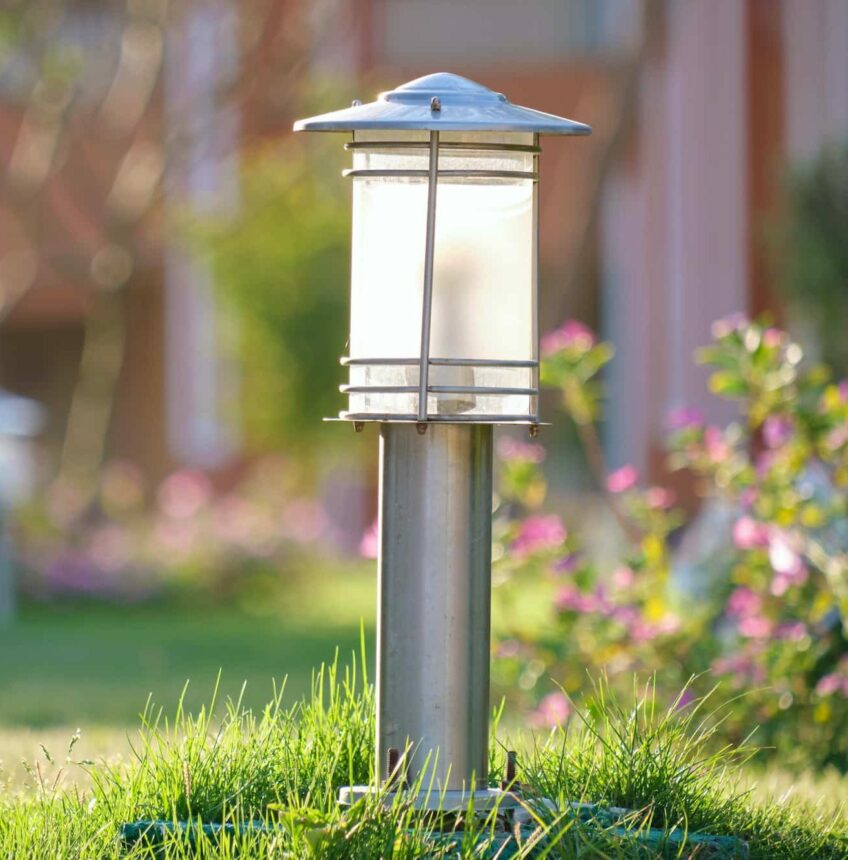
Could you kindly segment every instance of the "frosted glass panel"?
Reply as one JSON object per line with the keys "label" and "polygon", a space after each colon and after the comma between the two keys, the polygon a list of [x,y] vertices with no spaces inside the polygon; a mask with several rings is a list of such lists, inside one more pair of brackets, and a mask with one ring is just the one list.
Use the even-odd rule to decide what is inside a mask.
{"label": "frosted glass panel", "polygon": [[[497,361],[536,360],[534,182],[526,178],[460,177],[440,176],[437,196],[432,323],[430,357]],[[418,358],[420,348],[427,196],[427,177],[359,176],[353,179],[353,240],[350,355],[354,358]],[[368,139],[420,140],[421,148],[354,149],[354,170],[427,170],[428,162],[427,138],[417,133],[388,132]],[[534,155],[528,152],[490,152],[465,148],[440,150],[439,170],[534,171]],[[483,381],[482,368],[432,366],[430,385],[528,387],[526,368],[495,369],[496,382]],[[351,411],[406,413],[417,411],[417,396],[408,394],[351,395]],[[432,413],[459,412],[477,414],[483,403],[476,394],[431,395]],[[497,414],[525,414],[534,405],[527,396],[485,397],[486,414],[494,406]],[[442,135],[441,142],[533,143],[532,135]],[[418,367],[399,368],[403,381],[383,384],[417,385]]]}

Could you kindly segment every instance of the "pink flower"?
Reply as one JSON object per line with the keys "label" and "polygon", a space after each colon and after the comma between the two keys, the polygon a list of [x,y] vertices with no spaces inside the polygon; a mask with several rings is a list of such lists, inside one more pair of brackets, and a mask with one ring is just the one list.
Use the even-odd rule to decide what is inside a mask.
{"label": "pink flower", "polygon": [[499,643],[498,644],[495,653],[495,657],[502,659],[508,659],[516,657],[520,654],[522,649],[521,644],[518,640],[512,639],[506,639]]}
{"label": "pink flower", "polygon": [[802,622],[789,622],[779,625],[775,632],[775,636],[786,641],[798,642],[804,639],[807,634],[807,626]]}
{"label": "pink flower", "polygon": [[815,688],[815,692],[821,696],[829,696],[840,690],[843,685],[843,680],[837,673],[831,673],[822,677],[818,682]]}
{"label": "pink flower", "polygon": [[579,551],[574,553],[570,553],[555,561],[552,566],[552,570],[556,573],[571,573],[578,568],[582,555]]}
{"label": "pink flower", "polygon": [[539,551],[554,549],[560,546],[567,539],[567,532],[560,518],[556,515],[530,516],[521,523],[518,534],[512,544],[511,549],[517,556],[526,556]]}
{"label": "pink flower", "polygon": [[711,334],[714,339],[719,339],[739,330],[747,327],[750,323],[747,316],[743,313],[739,312],[735,312],[714,322],[711,328]]}
{"label": "pink flower", "polygon": [[675,494],[670,490],[659,486],[650,488],[645,495],[646,502],[651,509],[658,510],[666,510],[672,507],[675,502],[676,498]]}
{"label": "pink flower", "polygon": [[576,320],[568,320],[559,328],[543,336],[541,340],[541,353],[546,356],[560,351],[564,349],[575,347],[583,350],[591,348],[596,342],[595,333],[584,324]]}
{"label": "pink flower", "polygon": [[361,556],[365,558],[374,559],[378,557],[379,541],[379,521],[375,519],[374,521],[363,534],[360,541],[359,550]]}
{"label": "pink flower", "polygon": [[498,453],[501,459],[508,462],[515,461],[519,461],[537,464],[543,462],[547,453],[541,445],[526,442],[509,437],[501,437],[498,443]]}
{"label": "pink flower", "polygon": [[775,573],[784,575],[794,580],[804,581],[806,577],[806,568],[803,560],[793,546],[789,538],[785,533],[778,530],[772,530],[770,535],[769,556],[769,561]]}
{"label": "pink flower", "polygon": [[193,517],[211,500],[213,490],[211,483],[206,475],[198,471],[186,469],[174,473],[165,479],[160,486],[157,495],[157,499],[160,509],[166,516],[176,519],[184,519]]}
{"label": "pink flower", "polygon": [[844,403],[848,403],[848,379],[840,381],[837,387],[841,398]]}
{"label": "pink flower", "polygon": [[612,580],[615,587],[622,590],[630,588],[635,583],[635,574],[631,567],[622,566],[616,569],[613,574]]}
{"label": "pink flower", "polygon": [[634,466],[630,465],[626,465],[608,474],[606,484],[607,490],[612,493],[622,493],[632,488],[636,485],[638,478],[638,473]]}
{"label": "pink flower", "polygon": [[786,333],[776,327],[770,327],[764,331],[762,339],[764,345],[770,348],[775,348],[782,345],[786,339]]}
{"label": "pink flower", "polygon": [[755,467],[758,478],[765,478],[774,465],[776,458],[776,452],[768,449],[759,453],[755,459]]}
{"label": "pink flower", "polygon": [[742,516],[735,522],[732,535],[734,544],[738,549],[749,550],[768,547],[769,543],[769,527],[747,516]]}
{"label": "pink flower", "polygon": [[709,425],[704,432],[704,443],[707,456],[717,464],[728,459],[732,451],[731,447],[724,439],[721,431],[716,425]]}
{"label": "pink flower", "polygon": [[826,436],[824,441],[826,446],[832,451],[837,451],[848,443],[848,421],[830,430]]}
{"label": "pink flower", "polygon": [[690,688],[686,688],[680,695],[676,704],[676,710],[682,710],[695,700],[695,696]]}
{"label": "pink flower", "polygon": [[740,634],[747,638],[759,639],[768,637],[771,633],[773,628],[773,624],[769,619],[756,615],[751,615],[739,619],[738,628]]}
{"label": "pink flower", "polygon": [[614,607],[610,615],[611,618],[626,628],[630,629],[634,625],[641,623],[639,611],[636,607],[628,605]]}
{"label": "pink flower", "polygon": [[765,681],[765,673],[763,667],[757,664],[749,646],[745,653],[719,658],[714,661],[711,667],[713,673],[719,675],[725,675],[729,674],[733,676],[733,684],[737,689],[747,684],[759,684]]}
{"label": "pink flower", "polygon": [[779,448],[791,439],[794,431],[794,424],[791,418],[784,416],[768,416],[764,422],[762,430],[764,442],[768,448],[773,449]]}
{"label": "pink flower", "polygon": [[806,567],[802,566],[798,571],[792,574],[777,573],[773,578],[770,587],[770,592],[775,596],[781,596],[787,592],[790,587],[803,584],[808,579],[808,572]]}
{"label": "pink flower", "polygon": [[553,692],[543,696],[531,717],[531,723],[536,726],[550,728],[563,725],[571,713],[571,706],[566,696],[560,692]]}
{"label": "pink flower", "polygon": [[668,430],[675,431],[703,425],[704,420],[703,414],[699,409],[692,407],[681,407],[668,412],[667,421]]}
{"label": "pink flower", "polygon": [[573,586],[566,586],[558,590],[554,598],[554,602],[555,606],[559,612],[573,611],[581,613],[590,613],[599,610],[599,602],[595,595],[585,594],[577,588]]}
{"label": "pink flower", "polygon": [[757,499],[759,495],[757,488],[751,486],[747,487],[741,492],[739,501],[743,509],[749,510]]}
{"label": "pink flower", "polygon": [[741,587],[734,590],[729,597],[726,607],[727,615],[731,617],[742,618],[756,615],[762,608],[762,598],[750,589]]}
{"label": "pink flower", "polygon": [[660,636],[672,634],[679,630],[680,624],[679,619],[675,615],[668,614],[657,622],[650,622],[642,620],[637,621],[631,629],[631,637],[634,642],[640,643],[650,641]]}

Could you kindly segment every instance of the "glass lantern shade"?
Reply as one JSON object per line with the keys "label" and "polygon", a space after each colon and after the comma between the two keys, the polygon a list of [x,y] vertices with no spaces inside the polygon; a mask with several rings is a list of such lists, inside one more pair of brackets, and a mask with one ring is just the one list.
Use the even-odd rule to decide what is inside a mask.
{"label": "glass lantern shade", "polygon": [[[447,420],[536,421],[538,366],[536,304],[536,136],[529,132],[442,132],[439,138],[427,407],[428,418]],[[378,131],[356,132],[352,144],[353,222],[350,349],[347,417],[395,416],[410,419],[418,414],[419,358],[421,349],[428,200],[429,134],[425,131]]]}

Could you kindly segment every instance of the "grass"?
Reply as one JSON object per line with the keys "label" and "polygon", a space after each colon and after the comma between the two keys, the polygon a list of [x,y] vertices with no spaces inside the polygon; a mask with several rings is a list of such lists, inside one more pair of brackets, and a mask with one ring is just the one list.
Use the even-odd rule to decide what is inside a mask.
{"label": "grass", "polygon": [[37,728],[86,726],[123,728],[137,725],[139,712],[150,693],[158,701],[176,701],[187,679],[192,680],[184,702],[190,711],[208,701],[215,678],[222,671],[222,694],[236,694],[246,679],[245,703],[256,708],[268,700],[274,682],[286,673],[291,694],[298,697],[309,690],[313,667],[331,659],[338,646],[346,652],[358,647],[360,623],[364,619],[371,638],[375,600],[373,571],[363,566],[342,569],[319,569],[288,582],[285,588],[241,598],[234,605],[208,604],[196,605],[25,607],[15,625],[0,632],[0,726]]}
{"label": "grass", "polygon": [[[529,796],[548,796],[564,812],[554,813],[537,806],[525,842],[507,849],[493,819],[464,816],[449,843],[437,832],[435,819],[424,820],[400,801],[386,811],[376,798],[343,810],[335,803],[339,785],[367,781],[372,769],[373,691],[363,680],[365,666],[357,661],[342,674],[333,667],[318,674],[309,696],[287,707],[282,689],[260,710],[249,708],[238,698],[188,714],[182,701],[171,715],[149,706],[131,756],[119,762],[80,763],[73,743],[65,761],[44,752],[29,769],[29,789],[0,797],[0,858],[68,858],[215,857],[272,858],[487,857],[500,850],[500,856],[568,858],[716,857],[672,840],[677,836],[701,831],[745,839],[751,858],[848,858],[848,820],[844,807],[824,810],[801,799],[789,801],[750,792],[748,764],[753,750],[715,747],[713,731],[723,711],[708,699],[680,709],[658,709],[650,688],[634,693],[633,702],[617,702],[602,683],[572,729],[512,740],[521,752],[521,778]],[[139,842],[125,847],[118,836],[121,825],[143,818],[227,824],[233,828],[213,838],[196,829],[191,851],[185,838],[166,834],[157,849]],[[589,822],[572,812],[567,803],[577,800],[632,810],[628,815],[599,811]],[[85,768],[91,782],[88,791],[64,790],[64,770]],[[492,782],[501,778],[504,745],[492,744]],[[263,824],[270,833],[238,830],[247,823]],[[659,831],[660,840],[649,844],[644,838],[649,827]]]}
{"label": "grass", "polygon": [[[367,780],[372,768],[372,691],[361,679],[370,669],[360,661],[341,678],[333,669],[313,684],[312,665],[360,649],[360,620],[365,618],[366,650],[371,652],[375,578],[369,567],[321,571],[292,581],[284,591],[249,597],[229,606],[204,605],[108,608],[26,609],[19,623],[0,635],[0,758],[6,762],[0,789],[0,858],[239,857],[249,858],[487,856],[478,842],[501,838],[490,821],[469,819],[450,845],[440,844],[432,826],[402,804],[386,812],[374,801],[343,811],[335,804],[339,785]],[[701,830],[743,838],[753,858],[848,858],[845,778],[835,773],[790,775],[775,769],[759,770],[746,750],[715,749],[709,703],[680,711],[659,709],[647,689],[622,706],[601,687],[570,732],[493,741],[492,780],[499,780],[505,747],[520,749],[521,777],[530,790],[560,803],[578,800],[633,810],[622,820],[601,814],[590,824],[568,811],[558,819],[539,809],[538,833],[549,831],[548,849],[520,847],[518,856],[576,857],[708,857],[703,851],[672,844],[660,849],[636,837],[650,825],[671,836]],[[183,840],[173,839],[160,850],[123,846],[118,835],[122,823],[157,818],[240,824],[260,820],[276,831],[270,834],[227,832],[216,838],[199,834],[192,854]],[[544,601],[528,593],[510,615],[530,616]],[[181,703],[169,713],[148,706],[140,729],[138,715],[150,693],[154,701]]]}

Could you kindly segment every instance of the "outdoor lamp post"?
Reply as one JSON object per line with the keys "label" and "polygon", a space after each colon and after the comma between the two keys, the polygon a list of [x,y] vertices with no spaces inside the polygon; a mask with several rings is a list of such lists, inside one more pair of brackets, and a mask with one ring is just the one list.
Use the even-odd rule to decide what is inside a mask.
{"label": "outdoor lamp post", "polygon": [[[348,408],[338,416],[361,429],[363,422],[380,422],[379,602],[377,689],[377,774],[401,786],[419,780],[465,805],[469,790],[487,797],[491,573],[492,427],[496,424],[525,424],[537,429],[538,372],[537,273],[539,134],[579,135],[591,133],[587,125],[510,104],[504,96],[463,77],[442,73],[425,76],[380,95],[377,101],[295,122],[294,130],[351,132],[353,203],[350,352],[341,362],[349,368]],[[357,797],[356,787],[342,796]]]}

